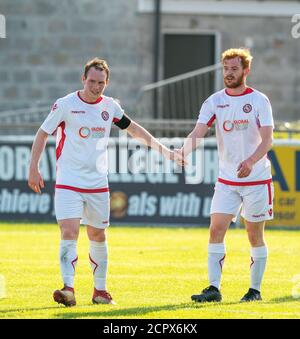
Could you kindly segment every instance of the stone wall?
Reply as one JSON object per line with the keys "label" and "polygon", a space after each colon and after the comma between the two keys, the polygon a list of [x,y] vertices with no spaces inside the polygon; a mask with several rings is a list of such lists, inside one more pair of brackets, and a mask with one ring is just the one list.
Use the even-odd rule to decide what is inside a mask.
{"label": "stone wall", "polygon": [[[119,98],[122,104],[129,112],[134,110],[138,91],[145,84],[152,82],[153,46],[153,14],[138,13],[138,0],[109,0],[34,0],[30,1],[10,0],[1,0],[0,11],[6,18],[6,39],[0,39],[0,111],[11,109],[45,104],[49,105],[58,98],[81,87],[80,78],[84,63],[91,58],[97,56],[108,60],[112,72],[110,85],[105,94]],[[221,35],[221,49],[251,44],[254,57],[253,69],[249,84],[266,93],[272,101],[275,118],[280,119],[297,119],[300,100],[300,40],[293,39],[291,35],[292,24],[290,18],[237,17],[221,16],[179,15],[164,14],[162,18],[162,29],[193,30],[210,30],[219,31]]]}
{"label": "stone wall", "polygon": [[6,39],[0,39],[0,92],[1,110],[45,103],[50,104],[57,98],[81,87],[80,79],[85,62],[96,56],[106,59],[109,63],[112,72],[110,85],[106,94],[119,98],[126,108],[131,109],[134,105],[139,88],[143,85],[152,81],[152,57],[151,52],[152,46],[152,16],[140,16],[137,12],[136,1],[106,0],[35,0],[31,1],[9,0],[2,0],[0,6],[0,12],[6,16]]}

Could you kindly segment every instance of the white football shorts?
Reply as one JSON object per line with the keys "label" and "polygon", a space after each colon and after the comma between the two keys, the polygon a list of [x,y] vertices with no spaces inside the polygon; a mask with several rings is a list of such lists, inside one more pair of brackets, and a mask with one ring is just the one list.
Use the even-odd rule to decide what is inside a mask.
{"label": "white football shorts", "polygon": [[56,219],[59,220],[74,218],[81,218],[81,224],[92,226],[96,228],[104,229],[109,226],[110,202],[110,196],[109,192],[97,193],[85,193],[77,192],[72,190],[56,188],[55,191],[55,207]]}
{"label": "white football shorts", "polygon": [[246,220],[252,222],[259,222],[273,219],[273,204],[274,188],[273,184],[274,183],[250,186],[233,186],[217,182],[215,186],[215,190],[211,206],[210,214],[219,213],[231,214],[236,217],[241,209],[241,216]]}

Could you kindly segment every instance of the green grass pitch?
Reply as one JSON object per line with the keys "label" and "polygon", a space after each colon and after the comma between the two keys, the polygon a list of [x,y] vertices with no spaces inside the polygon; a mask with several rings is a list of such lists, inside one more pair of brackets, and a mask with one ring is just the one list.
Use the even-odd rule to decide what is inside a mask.
{"label": "green grass pitch", "polygon": [[10,224],[0,223],[0,274],[5,282],[1,292],[6,292],[5,297],[0,299],[0,318],[103,318],[107,319],[126,318],[173,319],[234,318],[300,318],[300,299],[294,298],[300,295],[300,231],[267,230],[266,234],[269,250],[269,258],[262,289],[263,302],[244,304],[238,302],[249,287],[249,246],[245,230],[229,229],[226,239],[227,254],[223,271],[222,289],[223,299],[222,303],[197,304],[190,301],[190,296],[207,286],[207,249],[208,229],[198,228],[174,228],[110,227],[108,234],[109,240],[109,261],[108,288],[118,305],[92,305],[91,300],[93,281],[88,259],[88,243],[85,228],[81,227],[78,249],[79,260],[76,270],[75,288],[77,301],[77,306],[69,308],[56,304],[52,298],[52,291],[62,287],[58,263],[59,231],[57,225],[27,224]]}

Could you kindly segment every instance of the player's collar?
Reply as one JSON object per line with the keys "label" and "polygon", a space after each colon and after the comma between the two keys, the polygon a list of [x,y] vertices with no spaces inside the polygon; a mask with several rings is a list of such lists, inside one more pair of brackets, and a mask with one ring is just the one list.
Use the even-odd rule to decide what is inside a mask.
{"label": "player's collar", "polygon": [[225,93],[229,96],[238,97],[236,96],[241,96],[249,94],[253,92],[253,89],[249,87],[247,87],[243,93],[235,95],[229,94],[227,89],[225,89]]}
{"label": "player's collar", "polygon": [[78,98],[85,103],[90,104],[97,104],[101,102],[103,98],[102,97],[101,95],[96,101],[92,102],[85,101],[80,95],[80,91],[77,91]]}

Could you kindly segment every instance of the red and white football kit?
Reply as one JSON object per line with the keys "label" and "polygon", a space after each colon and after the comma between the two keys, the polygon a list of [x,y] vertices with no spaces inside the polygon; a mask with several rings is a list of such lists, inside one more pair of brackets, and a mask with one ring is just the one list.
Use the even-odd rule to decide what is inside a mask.
{"label": "red and white football kit", "polygon": [[233,96],[228,94],[227,90],[224,89],[210,96],[203,104],[199,114],[198,123],[206,124],[210,127],[214,121],[216,124],[216,135],[218,148],[219,162],[219,177],[216,185],[211,207],[211,214],[216,213],[223,213],[237,215],[242,205],[242,211],[241,215],[248,221],[257,222],[265,220],[269,220],[273,218],[273,194],[274,190],[272,182],[271,167],[271,163],[266,155],[255,164],[249,176],[244,178],[238,178],[238,173],[237,169],[240,163],[250,157],[255,151],[261,142],[261,136],[259,132],[260,127],[267,126],[274,126],[272,114],[272,109],[269,100],[263,93],[251,88],[247,88],[241,95]]}
{"label": "red and white football kit", "polygon": [[56,144],[57,174],[56,172],[55,208],[57,220],[73,218],[82,218],[82,223],[101,228],[106,228],[109,224],[109,201],[107,149],[111,127],[113,122],[117,124],[124,116],[124,111],[113,98],[103,96],[93,103],[84,102],[78,91],[57,100],[48,116],[40,128],[50,135],[57,131]]}

